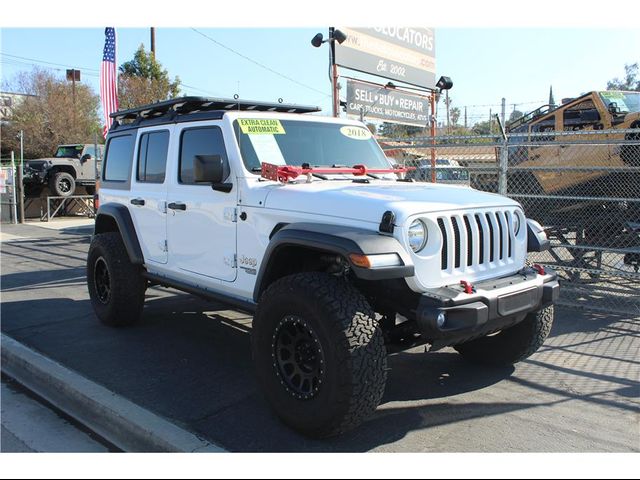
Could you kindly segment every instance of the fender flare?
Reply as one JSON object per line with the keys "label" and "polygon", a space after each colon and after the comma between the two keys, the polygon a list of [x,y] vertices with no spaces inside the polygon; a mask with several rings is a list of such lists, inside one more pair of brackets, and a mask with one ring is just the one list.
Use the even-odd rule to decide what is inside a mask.
{"label": "fender flare", "polygon": [[96,219],[94,231],[94,235],[114,230],[110,227],[110,222],[104,221],[109,218],[114,221],[121,236],[130,260],[133,265],[144,265],[144,258],[137,236],[130,212],[125,205],[114,203],[107,203],[100,206],[96,215]]}
{"label": "fender flare", "polygon": [[[261,294],[267,287],[269,283],[269,274],[279,251],[290,246],[303,247],[324,252],[339,254],[346,259],[357,278],[364,280],[385,280],[410,277],[414,275],[414,266],[411,258],[399,242],[393,237],[381,234],[377,232],[353,227],[310,223],[292,223],[284,226],[272,234],[270,242],[264,254],[256,280],[253,298],[256,303]],[[403,262],[402,266],[381,267],[368,269],[353,265],[348,255],[353,253],[363,255],[369,255],[397,253]]]}

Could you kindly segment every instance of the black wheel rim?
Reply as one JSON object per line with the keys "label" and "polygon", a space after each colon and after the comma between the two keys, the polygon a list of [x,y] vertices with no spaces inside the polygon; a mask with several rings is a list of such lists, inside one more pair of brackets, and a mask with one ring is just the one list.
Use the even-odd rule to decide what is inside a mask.
{"label": "black wheel rim", "polygon": [[59,191],[63,193],[68,193],[71,189],[71,184],[69,180],[64,178],[59,180],[58,185]]}
{"label": "black wheel rim", "polygon": [[97,296],[100,302],[104,304],[108,303],[110,299],[111,288],[110,281],[110,274],[106,262],[103,257],[99,257],[96,261],[94,267],[94,283]]}
{"label": "black wheel rim", "polygon": [[301,400],[308,400],[314,398],[318,393],[323,382],[325,371],[325,365],[322,347],[315,332],[305,320],[296,316],[287,316],[281,320],[275,330],[272,345],[272,352],[274,367],[283,387],[294,397]]}

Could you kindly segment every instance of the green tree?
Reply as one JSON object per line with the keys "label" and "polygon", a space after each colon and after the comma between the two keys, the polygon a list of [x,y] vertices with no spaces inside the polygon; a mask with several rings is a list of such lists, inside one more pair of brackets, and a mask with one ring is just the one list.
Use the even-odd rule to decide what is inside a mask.
{"label": "green tree", "polygon": [[162,67],[161,63],[156,60],[154,54],[145,52],[143,43],[135,53],[133,59],[122,64],[119,69],[120,71],[118,88],[119,108],[126,109],[178,97],[180,93],[180,79],[176,76],[172,81],[169,76],[168,71]]}
{"label": "green tree", "polygon": [[508,121],[511,122],[516,120],[524,116],[523,112],[522,112],[518,110],[513,110],[510,115]]}
{"label": "green tree", "polygon": [[639,66],[638,62],[633,64],[625,64],[625,75],[624,79],[617,78],[617,77],[607,82],[607,90],[617,90],[640,91],[640,85]]}
{"label": "green tree", "polygon": [[459,107],[452,107],[450,111],[450,117],[452,126],[457,126],[460,118],[461,112]]}
{"label": "green tree", "polygon": [[487,135],[491,133],[491,127],[492,129],[491,122],[488,120],[485,121],[476,123],[472,128],[472,132],[475,134],[480,135]]}
{"label": "green tree", "polygon": [[100,133],[100,122],[98,114],[99,98],[88,85],[77,82],[75,88],[75,101],[71,82],[56,77],[51,71],[36,68],[29,72],[22,72],[9,84],[12,90],[29,96],[14,108],[11,119],[7,122],[2,122],[1,133],[3,152],[12,150],[19,151],[20,143],[18,136],[21,129],[24,133],[24,148],[25,158],[35,158],[52,156],[57,145],[68,143],[93,143],[96,133]]}
{"label": "green tree", "polygon": [[380,135],[386,137],[390,138],[397,137],[409,137],[421,135],[426,135],[426,128],[414,126],[399,124],[388,122],[384,122],[379,129]]}

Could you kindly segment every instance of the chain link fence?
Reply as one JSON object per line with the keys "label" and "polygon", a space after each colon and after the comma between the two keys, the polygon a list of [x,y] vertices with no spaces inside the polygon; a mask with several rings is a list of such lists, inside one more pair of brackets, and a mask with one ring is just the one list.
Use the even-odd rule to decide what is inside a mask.
{"label": "chain link fence", "polygon": [[640,315],[640,129],[614,130],[551,132],[481,136],[452,136],[387,139],[378,139],[387,155],[398,164],[417,167],[406,175],[418,181],[464,184],[480,190],[506,195],[521,203],[527,216],[543,224],[551,243],[550,251],[530,255],[530,261],[555,268],[560,275],[562,285],[561,300],[563,304],[610,312]]}

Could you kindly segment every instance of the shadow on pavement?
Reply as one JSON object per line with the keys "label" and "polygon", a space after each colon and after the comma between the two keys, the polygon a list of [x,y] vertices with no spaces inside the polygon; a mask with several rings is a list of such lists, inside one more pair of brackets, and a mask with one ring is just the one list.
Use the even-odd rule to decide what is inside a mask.
{"label": "shadow on pavement", "polygon": [[537,406],[541,403],[450,403],[445,400],[427,405],[402,406],[402,402],[441,399],[484,388],[510,377],[514,368],[488,369],[466,364],[458,354],[445,351],[425,355],[421,353],[400,353],[390,357],[387,389],[381,406],[373,417],[357,430],[341,437],[320,441],[306,439],[283,426],[269,409],[254,380],[249,340],[251,318],[187,295],[168,295],[160,289],[150,289],[142,321],[132,327],[115,329],[101,325],[94,316],[89,301],[60,298],[2,303],[2,331],[72,369],[141,405],[232,450],[247,451],[366,451],[402,438],[414,430]]}

